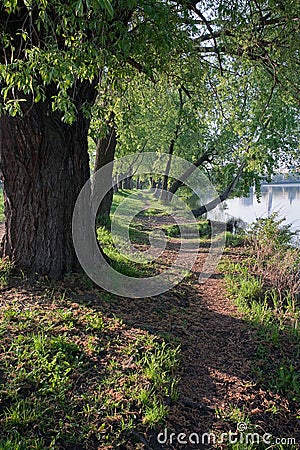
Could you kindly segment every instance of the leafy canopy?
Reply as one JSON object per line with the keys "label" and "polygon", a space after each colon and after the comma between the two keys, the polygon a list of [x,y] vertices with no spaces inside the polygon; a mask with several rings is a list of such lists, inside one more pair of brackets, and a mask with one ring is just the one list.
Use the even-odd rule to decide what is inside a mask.
{"label": "leafy canopy", "polygon": [[[221,183],[226,184],[243,160],[248,160],[243,179],[246,187],[263,175],[268,176],[280,161],[288,156],[293,160],[298,149],[300,88],[299,81],[300,5],[298,1],[283,2],[272,0],[207,0],[203,2],[158,0],[139,1],[79,0],[71,1],[49,0],[5,0],[0,2],[0,85],[1,91],[0,112],[13,115],[26,113],[32,102],[50,101],[52,109],[60,111],[63,120],[71,124],[79,112],[105,122],[114,113],[118,132],[119,154],[144,149],[166,152],[177,125],[179,130],[175,147],[178,154],[194,161],[203,151],[211,151],[214,157],[207,169]],[[94,109],[94,97],[88,98],[85,88],[89,84],[98,89],[100,101]],[[184,103],[179,117],[179,88],[183,93]]]}
{"label": "leafy canopy", "polygon": [[75,1],[43,0],[21,1],[1,1],[0,12],[0,66],[1,112],[15,115],[22,112],[22,103],[29,98],[36,103],[51,98],[53,110],[62,110],[64,121],[72,123],[79,109],[89,114],[90,101],[78,101],[76,97],[83,83],[101,84],[102,78],[113,71],[115,82],[125,76],[128,66],[150,75],[155,67],[157,71],[165,65],[174,48],[186,39],[188,25],[184,24],[180,5],[174,8],[173,3],[161,1],[119,1],[111,4],[108,0],[79,0]]}

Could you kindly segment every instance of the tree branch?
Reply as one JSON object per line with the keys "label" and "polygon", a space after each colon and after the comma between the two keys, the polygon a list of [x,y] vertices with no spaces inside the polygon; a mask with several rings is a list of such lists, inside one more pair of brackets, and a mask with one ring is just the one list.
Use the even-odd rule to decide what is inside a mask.
{"label": "tree branch", "polygon": [[154,83],[156,83],[156,81],[152,74],[151,76],[144,66],[131,57],[128,57],[126,60],[127,63],[136,69],[141,73],[143,73],[148,76],[150,80]]}
{"label": "tree branch", "polygon": [[203,20],[208,30],[212,40],[213,40],[215,52],[217,53],[219,63],[220,71],[221,76],[223,76],[223,72],[221,56],[218,47],[216,37],[214,31],[212,27],[208,22],[206,18],[199,9],[195,6],[194,8],[194,12]]}
{"label": "tree branch", "polygon": [[192,211],[192,212],[196,218],[212,210],[228,198],[235,188],[241,176],[246,165],[246,161],[244,161],[240,167],[238,171],[238,172],[233,180],[227,187],[218,197],[211,201],[207,204],[200,207]]}
{"label": "tree branch", "polygon": [[176,180],[171,186],[169,189],[169,193],[175,194],[178,189],[183,185],[185,180],[195,171],[197,167],[201,166],[204,162],[209,162],[211,153],[207,151],[197,159],[197,161],[192,165],[181,175],[180,180]]}

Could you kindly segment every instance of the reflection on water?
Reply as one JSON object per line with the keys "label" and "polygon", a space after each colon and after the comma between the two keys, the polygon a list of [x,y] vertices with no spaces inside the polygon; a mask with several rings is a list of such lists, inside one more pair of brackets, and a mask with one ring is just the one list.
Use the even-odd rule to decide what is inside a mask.
{"label": "reflection on water", "polygon": [[227,215],[242,219],[244,222],[249,223],[254,222],[256,218],[263,217],[268,217],[273,211],[279,211],[281,217],[285,217],[287,223],[292,223],[292,230],[300,229],[300,183],[294,184],[276,184],[262,185],[260,202],[257,201],[255,193],[253,189],[251,191],[249,197],[231,199],[226,201],[225,206]]}

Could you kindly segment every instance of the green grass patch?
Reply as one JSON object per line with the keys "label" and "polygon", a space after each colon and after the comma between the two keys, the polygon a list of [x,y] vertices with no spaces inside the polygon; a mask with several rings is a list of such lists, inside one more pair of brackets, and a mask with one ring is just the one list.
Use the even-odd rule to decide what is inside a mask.
{"label": "green grass patch", "polygon": [[251,227],[250,231],[246,237],[248,246],[244,248],[247,255],[237,262],[233,262],[229,259],[224,259],[219,268],[224,274],[227,289],[245,318],[256,329],[257,341],[257,349],[256,360],[253,365],[253,372],[258,380],[269,389],[284,395],[290,400],[296,402],[300,402],[300,327],[299,323],[300,313],[299,297],[300,293],[300,255],[299,250],[291,246],[293,235],[289,225],[283,225],[283,219],[279,218],[278,214],[275,213],[266,219],[260,219]]}
{"label": "green grass patch", "polygon": [[141,216],[147,217],[151,216],[167,216],[169,213],[166,211],[160,208],[159,203],[159,200],[154,201],[159,204],[157,205],[152,207],[151,207],[145,210],[138,214]]}
{"label": "green grass patch", "polygon": [[[137,190],[123,190],[114,194],[111,215],[111,220],[113,217],[113,233],[105,226],[99,226],[97,229],[98,240],[104,252],[110,260],[112,267],[119,272],[125,275],[135,277],[142,277],[151,275],[154,271],[151,262],[142,255],[143,252],[138,252],[138,245],[150,246],[149,234],[152,230],[145,230],[143,225],[136,218],[142,215],[147,215],[151,210],[151,214],[165,215],[167,212],[160,209],[158,200],[154,198],[150,195],[146,196]],[[150,208],[137,214],[146,204]],[[117,208],[121,205],[123,210],[117,214]],[[135,252],[133,258],[131,252]]]}
{"label": "green grass patch", "polygon": [[285,395],[293,401],[300,402],[300,366],[299,362],[300,352],[300,334],[299,323],[300,311],[298,306],[290,299],[283,307],[276,291],[267,289],[261,277],[253,274],[250,270],[252,258],[248,258],[242,262],[233,263],[228,259],[224,260],[220,267],[224,274],[227,289],[237,305],[245,320],[256,329],[257,345],[256,361],[253,361],[253,372],[257,379],[269,389]]}
{"label": "green grass patch", "polygon": [[8,259],[0,259],[0,288],[7,286],[13,265]]}
{"label": "green grass patch", "polygon": [[[199,236],[202,242],[207,242],[214,241],[219,238],[223,236],[224,231],[221,231],[213,237],[211,236],[212,232],[210,222],[207,220],[201,220],[196,223],[196,228],[199,234]],[[239,247],[243,245],[245,238],[242,232],[237,233],[235,234],[226,230],[224,237],[225,241],[225,245],[228,247]],[[181,236],[180,229],[177,224],[171,224],[173,225],[163,226],[162,228],[166,235],[171,238],[177,238]],[[187,234],[195,229],[195,224],[184,224],[184,229]]]}
{"label": "green grass patch", "polygon": [[95,449],[99,448],[114,449],[126,442],[132,429],[142,432],[147,427],[153,427],[163,422],[168,412],[165,399],[175,400],[177,393],[177,370],[180,350],[140,329],[129,328],[118,318],[108,318],[95,307],[82,304],[61,295],[44,291],[44,295],[24,296],[7,301],[1,308],[0,321],[1,350],[0,393],[1,404],[0,411],[0,449]]}
{"label": "green grass patch", "polygon": [[244,245],[245,241],[245,236],[243,232],[233,233],[229,231],[226,231],[225,235],[226,245],[228,247],[240,247]]}
{"label": "green grass patch", "polygon": [[[112,236],[111,232],[104,227],[98,227],[97,233],[99,242],[104,252],[109,258],[111,266],[117,271],[125,275],[133,277],[138,277],[149,276],[151,273],[151,263],[146,259],[141,256],[136,256],[133,261],[128,254],[129,248],[128,244],[120,237],[116,236]],[[131,243],[148,243],[148,238],[147,233],[134,228],[130,226],[129,235]]]}
{"label": "green grass patch", "polygon": [[[138,214],[142,216],[163,215],[168,214],[168,208],[158,199],[154,197],[152,193],[147,194],[145,191],[141,191],[136,189],[131,190],[127,189],[123,189],[113,194],[113,201],[111,210],[111,214],[114,214],[117,208],[126,200],[126,207],[127,213],[134,214],[138,211],[140,211]],[[141,207],[145,207],[143,206],[148,206],[145,210],[141,211]]]}
{"label": "green grass patch", "polygon": [[[198,222],[197,222],[196,226],[199,233],[199,237],[208,238],[210,238],[211,232],[211,227],[208,221],[206,220],[202,220]],[[168,237],[180,237],[180,234],[181,235],[179,226],[177,224],[173,224],[171,225],[163,226],[162,228],[165,232]],[[187,233],[194,230],[195,228],[195,224],[184,224],[184,228]]]}

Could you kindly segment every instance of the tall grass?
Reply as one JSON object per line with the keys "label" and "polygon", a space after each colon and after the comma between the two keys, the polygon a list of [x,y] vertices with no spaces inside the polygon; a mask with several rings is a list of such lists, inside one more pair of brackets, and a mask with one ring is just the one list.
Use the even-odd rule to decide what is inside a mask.
{"label": "tall grass", "polygon": [[273,214],[269,218],[257,220],[251,228],[247,236],[248,246],[248,256],[238,262],[233,262],[226,258],[221,265],[221,269],[224,273],[227,289],[247,321],[257,328],[258,335],[257,358],[263,360],[263,365],[254,365],[254,371],[257,377],[270,388],[277,392],[284,393],[291,399],[300,401],[300,366],[299,362],[300,346],[300,328],[299,324],[300,312],[300,250],[292,246],[292,240],[295,233],[291,233],[289,225],[283,225],[283,220],[277,214]]}

